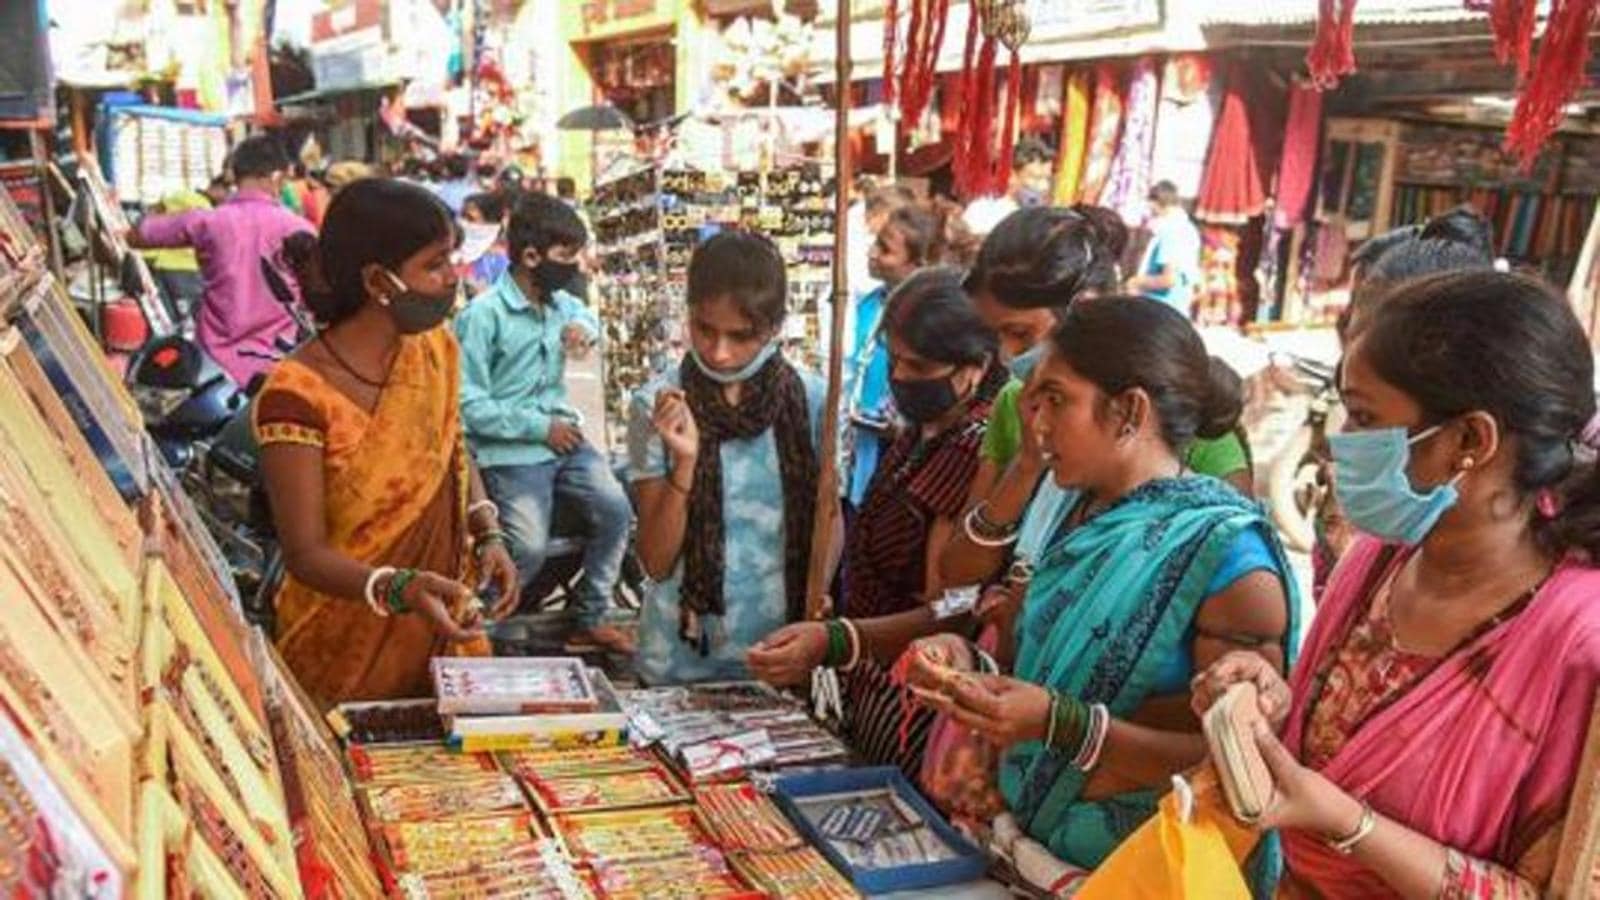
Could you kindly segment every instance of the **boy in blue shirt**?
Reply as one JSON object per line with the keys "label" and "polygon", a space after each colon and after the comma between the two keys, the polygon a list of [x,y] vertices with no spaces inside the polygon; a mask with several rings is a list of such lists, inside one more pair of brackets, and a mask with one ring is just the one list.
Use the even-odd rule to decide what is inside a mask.
{"label": "boy in blue shirt", "polygon": [[625,557],[632,518],[631,502],[602,455],[584,438],[580,413],[568,402],[564,381],[565,358],[587,354],[600,335],[598,317],[566,289],[578,273],[577,258],[589,240],[587,230],[575,212],[556,197],[524,193],[514,205],[507,232],[510,268],[456,318],[456,331],[462,347],[462,413],[465,429],[490,497],[498,504],[508,545],[526,587],[544,564],[554,504],[570,504],[587,524],[583,576],[570,610],[579,640],[588,640],[616,653],[632,653],[632,639],[603,621]]}

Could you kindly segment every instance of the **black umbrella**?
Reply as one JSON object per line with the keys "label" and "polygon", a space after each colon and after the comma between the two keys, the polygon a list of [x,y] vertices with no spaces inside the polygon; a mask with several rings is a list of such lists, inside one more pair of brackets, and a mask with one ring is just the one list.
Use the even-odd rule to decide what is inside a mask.
{"label": "black umbrella", "polygon": [[618,130],[632,130],[634,126],[629,117],[619,109],[609,104],[599,104],[579,108],[564,115],[556,124],[560,130],[596,132]]}

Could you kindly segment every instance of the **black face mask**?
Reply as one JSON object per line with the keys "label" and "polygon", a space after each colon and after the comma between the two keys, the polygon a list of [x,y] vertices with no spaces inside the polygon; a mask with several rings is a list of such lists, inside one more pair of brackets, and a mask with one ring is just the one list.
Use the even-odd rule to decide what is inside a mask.
{"label": "black face mask", "polygon": [[563,263],[545,259],[532,268],[530,275],[543,293],[548,296],[559,290],[570,290],[570,286],[579,275],[579,266],[574,263]]}
{"label": "black face mask", "polygon": [[398,331],[402,334],[416,334],[428,331],[438,326],[448,317],[454,306],[457,292],[453,289],[435,294],[424,293],[410,288],[398,276],[388,273],[390,278],[401,290],[389,298],[388,309]]}
{"label": "black face mask", "polygon": [[890,379],[890,387],[897,411],[909,421],[916,424],[925,424],[936,420],[946,413],[961,400],[952,383],[952,375],[938,378],[916,380]]}

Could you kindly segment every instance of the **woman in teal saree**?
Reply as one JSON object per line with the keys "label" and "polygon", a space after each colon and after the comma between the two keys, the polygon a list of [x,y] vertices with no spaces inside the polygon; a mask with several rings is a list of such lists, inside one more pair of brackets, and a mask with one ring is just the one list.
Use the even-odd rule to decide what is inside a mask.
{"label": "woman in teal saree", "polygon": [[1053,472],[1019,524],[979,522],[980,538],[1017,541],[1015,570],[1029,576],[1017,627],[1012,676],[958,673],[974,658],[964,642],[947,635],[922,640],[913,648],[910,679],[932,703],[1003,748],[997,783],[1021,832],[1073,867],[1091,870],[1152,813],[1171,776],[1201,762],[1206,752],[1198,723],[1187,708],[1190,678],[1229,650],[1250,646],[1281,667],[1292,657],[1297,626],[1294,580],[1277,539],[1258,507],[1218,480],[1184,473],[1181,453],[1196,436],[1224,433],[1236,424],[1240,409],[1238,378],[1206,356],[1203,343],[1185,318],[1163,305],[1140,299],[1108,298],[1077,305],[1055,335],[1029,386],[1032,430]]}

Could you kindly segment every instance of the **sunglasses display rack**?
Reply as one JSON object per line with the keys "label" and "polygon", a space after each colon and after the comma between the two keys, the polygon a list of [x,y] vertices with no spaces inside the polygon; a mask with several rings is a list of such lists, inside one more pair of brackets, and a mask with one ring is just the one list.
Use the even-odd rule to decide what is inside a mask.
{"label": "sunglasses display rack", "polygon": [[125,106],[111,108],[106,125],[110,135],[110,157],[108,169],[120,198],[152,206],[172,192],[203,187],[222,169],[228,152],[225,116],[162,107]]}
{"label": "sunglasses display rack", "polygon": [[681,360],[685,337],[684,296],[688,264],[696,244],[722,230],[736,228],[760,231],[773,240],[788,269],[790,317],[784,329],[792,360],[814,368],[821,364],[819,311],[831,290],[834,220],[832,205],[833,179],[815,164],[767,172],[645,168],[597,185],[590,206],[601,271],[597,283],[602,320],[606,323],[606,383],[608,415],[614,427],[623,423],[628,392]]}

